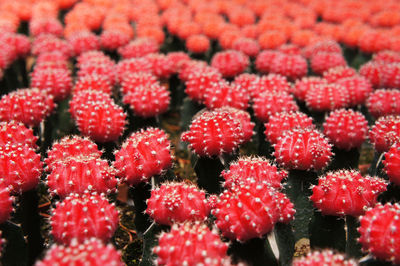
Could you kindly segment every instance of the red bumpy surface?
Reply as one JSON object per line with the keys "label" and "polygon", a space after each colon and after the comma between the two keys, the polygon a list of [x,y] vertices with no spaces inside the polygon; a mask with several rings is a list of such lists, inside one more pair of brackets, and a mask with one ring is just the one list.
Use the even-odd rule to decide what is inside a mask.
{"label": "red bumpy surface", "polygon": [[332,153],[331,149],[332,145],[328,141],[323,134],[313,129],[294,129],[289,131],[285,131],[274,147],[275,149],[275,155],[277,162],[286,168],[290,169],[305,170],[319,170],[327,166],[331,159]]}
{"label": "red bumpy surface", "polygon": [[389,261],[395,264],[400,264],[400,241],[400,206],[398,203],[392,204],[388,203],[384,205],[378,204],[373,208],[367,211],[360,219],[360,226],[358,230],[361,236],[359,240],[364,250],[369,252],[379,259]]}
{"label": "red bumpy surface", "polygon": [[171,144],[167,135],[163,130],[156,128],[149,128],[145,130],[143,128],[142,130],[132,134],[122,145],[121,149],[116,152],[114,166],[118,170],[118,175],[131,185],[135,185],[141,182],[146,181],[153,176],[162,174],[164,170],[168,169],[172,165]]}
{"label": "red bumpy surface", "polygon": [[75,238],[80,244],[93,237],[97,238],[105,242],[110,240],[118,226],[119,217],[118,216],[118,212],[114,205],[110,204],[103,195],[94,193],[82,195],[76,194],[71,194],[62,201],[57,203],[51,218],[52,234],[54,238],[58,243],[65,244],[70,244]]}
{"label": "red bumpy surface", "polygon": [[23,144],[10,144],[10,143],[0,147],[0,177],[11,190],[13,194],[25,192],[36,187],[39,182],[40,177],[43,170],[42,168],[43,164],[40,159],[40,155],[36,153],[34,149]]}
{"label": "red bumpy surface", "polygon": [[70,245],[66,246],[53,244],[47,252],[43,260],[36,263],[36,266],[51,266],[55,265],[62,266],[72,266],[70,265],[81,266],[87,265],[96,266],[102,266],[106,265],[111,266],[123,266],[124,264],[121,259],[121,254],[110,244],[105,245],[99,240],[94,238],[80,243],[77,241],[72,241]]}
{"label": "red bumpy surface", "polygon": [[174,266],[183,265],[208,265],[212,266],[223,265],[230,265],[230,260],[226,253],[228,248],[228,244],[222,242],[216,230],[210,230],[206,225],[199,222],[194,223],[174,224],[172,227],[170,232],[162,232],[159,238],[158,245],[152,250],[158,257],[156,261],[158,265]]}
{"label": "red bumpy surface", "polygon": [[167,183],[163,184],[158,188],[151,191],[151,197],[148,199],[146,213],[159,224],[170,225],[187,221],[204,220],[209,216],[210,209],[205,196],[205,192],[193,185],[185,183],[178,183],[174,182],[172,183]]}
{"label": "red bumpy surface", "polygon": [[293,266],[318,266],[322,265],[327,266],[335,266],[339,265],[344,266],[357,266],[358,264],[356,261],[348,259],[343,255],[341,254],[335,253],[331,250],[323,250],[321,251],[315,251],[311,253],[304,257],[295,259],[293,262]]}
{"label": "red bumpy surface", "polygon": [[224,191],[219,197],[214,209],[213,208],[212,213],[216,218],[216,224],[224,236],[232,239],[236,239],[240,241],[246,241],[253,238],[260,238],[273,229],[275,223],[280,222],[286,223],[292,220],[295,212],[294,207],[286,195],[279,192],[263,183],[254,182],[250,182],[233,187],[229,190]]}
{"label": "red bumpy surface", "polygon": [[355,148],[360,148],[366,139],[368,134],[368,123],[366,119],[362,113],[356,111],[350,110],[341,109],[332,112],[326,119],[323,125],[324,130],[323,132],[330,140],[335,146],[341,149],[348,150]]}
{"label": "red bumpy surface", "polygon": [[376,177],[362,176],[358,171],[341,170],[334,172],[329,172],[324,176],[319,178],[318,185],[313,187],[313,193],[309,200],[314,201],[314,206],[320,210],[325,215],[341,216],[348,215],[356,217],[363,214],[368,207],[372,207],[376,204],[378,195],[386,190],[387,183],[382,179]]}
{"label": "red bumpy surface", "polygon": [[189,131],[184,132],[181,137],[182,141],[189,142],[189,146],[194,152],[200,156],[211,156],[220,155],[224,153],[231,153],[244,141],[244,134],[240,122],[233,117],[228,111],[206,111],[194,118],[190,127]]}

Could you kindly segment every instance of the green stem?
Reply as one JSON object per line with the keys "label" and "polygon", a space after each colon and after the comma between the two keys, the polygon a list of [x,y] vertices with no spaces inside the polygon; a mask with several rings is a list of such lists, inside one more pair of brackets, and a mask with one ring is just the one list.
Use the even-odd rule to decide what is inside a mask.
{"label": "green stem", "polygon": [[388,187],[387,185],[387,190],[379,195],[378,197],[378,201],[383,204],[393,202],[399,202],[400,200],[400,186],[398,186],[393,183],[389,183]]}
{"label": "green stem", "polygon": [[171,93],[171,100],[170,109],[173,111],[179,111],[183,103],[183,100],[185,96],[185,92],[184,91],[185,87],[183,83],[180,80],[177,75],[173,75],[169,80],[169,89]]}
{"label": "green stem", "polygon": [[199,157],[194,165],[194,169],[198,178],[197,182],[199,187],[205,190],[211,194],[219,194],[222,190],[221,182],[223,182],[223,178],[221,177],[221,173],[224,168],[219,158]]}
{"label": "green stem", "polygon": [[266,140],[265,133],[264,135],[265,128],[264,124],[261,122],[257,122],[257,126],[258,146],[258,155],[263,156],[264,156],[267,158],[272,159],[273,148],[269,142],[267,141]]}
{"label": "green stem", "polygon": [[309,224],[313,215],[313,205],[309,198],[312,193],[310,187],[317,179],[316,173],[307,171],[291,170],[289,174],[287,182],[285,186],[285,191],[287,195],[291,201],[295,206],[296,211],[295,218],[292,223],[294,230],[294,234],[296,242],[302,238],[309,238]]}
{"label": "green stem", "polygon": [[22,210],[22,228],[24,232],[27,236],[28,252],[28,259],[29,265],[33,265],[43,250],[44,246],[44,241],[41,235],[41,221],[38,210],[39,197],[36,190],[29,190],[31,191],[24,192],[21,197],[21,202],[20,207]]}
{"label": "green stem", "polygon": [[349,256],[359,258],[362,254],[361,249],[361,245],[359,244],[357,240],[360,236],[357,230],[359,223],[358,219],[355,217],[350,216],[346,216],[345,220],[346,220],[347,235],[346,248],[346,252]]}
{"label": "green stem", "polygon": [[143,212],[145,211],[147,207],[146,201],[149,197],[150,199],[151,191],[151,184],[142,182],[134,187],[129,188],[129,197],[133,200],[135,208],[135,221],[134,219],[135,226],[138,232],[142,233],[146,231],[149,227],[151,225],[151,221],[150,217],[146,214]]}
{"label": "green stem", "polygon": [[117,143],[115,142],[107,142],[105,143],[95,143],[97,144],[99,149],[103,151],[102,158],[106,159],[110,161],[114,161],[115,159],[114,152],[117,148],[118,150]]}
{"label": "green stem", "polygon": [[293,232],[291,224],[287,224],[277,223],[274,228],[274,232],[279,251],[279,264],[283,266],[287,266],[291,265],[292,260],[294,253],[295,245],[295,241]]}
{"label": "green stem", "polygon": [[334,158],[333,158],[332,162],[329,166],[329,170],[350,169],[358,169],[358,166],[360,154],[359,150],[355,148],[350,150],[343,150],[336,147],[333,147]]}
{"label": "green stem", "polygon": [[277,266],[278,263],[274,255],[269,242],[264,238],[256,238],[247,241],[243,243],[237,241],[233,241],[228,250],[228,254],[232,256],[234,263],[245,262],[249,265],[262,265]]}
{"label": "green stem", "polygon": [[194,115],[198,113],[202,108],[202,106],[192,101],[190,98],[187,97],[183,99],[183,103],[181,109],[181,126],[182,130],[188,130],[189,128]]}
{"label": "green stem", "polygon": [[318,129],[322,129],[322,124],[323,124],[325,120],[326,114],[325,112],[311,112],[311,114],[313,118],[315,124]]}
{"label": "green stem", "polygon": [[380,171],[382,167],[381,164],[383,156],[383,153],[375,152],[374,158],[369,169],[368,168],[368,173],[371,177],[372,176],[380,175]]}
{"label": "green stem", "polygon": [[313,219],[310,225],[310,244],[312,248],[330,248],[338,250],[344,252],[346,247],[346,238],[345,223],[344,219],[335,216],[323,215],[318,211],[315,211]]}
{"label": "green stem", "polygon": [[0,228],[1,234],[2,239],[6,241],[6,245],[3,245],[0,260],[0,265],[21,266],[28,265],[28,255],[27,244],[21,227],[9,221],[3,222],[5,223],[0,224]]}

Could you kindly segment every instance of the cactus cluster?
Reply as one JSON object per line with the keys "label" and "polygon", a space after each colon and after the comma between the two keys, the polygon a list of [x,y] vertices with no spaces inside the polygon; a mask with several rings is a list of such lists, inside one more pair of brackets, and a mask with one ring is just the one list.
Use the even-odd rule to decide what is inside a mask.
{"label": "cactus cluster", "polygon": [[210,0],[206,1],[184,0],[1,0],[0,5],[0,192],[0,265],[130,265],[298,265],[398,265],[400,261],[400,6],[399,1],[309,0]]}

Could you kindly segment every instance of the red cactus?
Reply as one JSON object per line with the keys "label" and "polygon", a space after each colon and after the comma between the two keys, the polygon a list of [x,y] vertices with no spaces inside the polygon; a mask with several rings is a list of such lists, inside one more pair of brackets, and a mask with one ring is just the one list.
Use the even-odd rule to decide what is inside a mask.
{"label": "red cactus", "polygon": [[335,146],[341,149],[349,150],[355,148],[360,148],[364,141],[366,140],[368,132],[368,123],[362,113],[351,110],[340,109],[333,112],[327,117],[325,122],[323,125],[324,129],[324,133],[330,140]]}
{"label": "red cactus", "polygon": [[80,65],[80,68],[78,72],[77,71],[77,76],[79,79],[88,75],[92,76],[94,75],[101,76],[108,79],[108,80],[113,87],[116,82],[117,78],[116,74],[117,75],[115,67],[113,63],[106,63],[88,62],[90,63],[85,63]]}
{"label": "red cactus", "polygon": [[256,57],[260,50],[260,47],[257,41],[253,39],[244,37],[242,38],[238,38],[238,39],[234,41],[232,49],[239,51],[250,57]]}
{"label": "red cactus", "polygon": [[302,258],[296,258],[293,262],[293,266],[317,266],[321,265],[332,266],[336,265],[349,266],[357,266],[358,264],[356,261],[352,260],[346,259],[344,255],[336,253],[336,255],[333,251],[329,250],[324,250],[322,251],[315,251]]}
{"label": "red cactus", "polygon": [[5,145],[8,143],[12,144],[13,143],[25,144],[26,145],[34,149],[38,148],[37,147],[36,142],[39,139],[34,134],[32,129],[25,127],[22,123],[14,121],[9,121],[11,122],[0,122],[0,145]]}
{"label": "red cactus", "polygon": [[80,265],[89,264],[92,266],[101,266],[105,265],[122,266],[124,265],[121,259],[121,254],[110,244],[105,245],[99,240],[94,238],[85,241],[81,244],[75,240],[71,241],[70,245],[66,246],[54,244],[50,248],[46,253],[45,257],[40,261],[36,263],[36,266],[48,266],[57,265],[61,266]]}
{"label": "red cactus", "polygon": [[182,141],[189,142],[189,146],[194,152],[200,156],[211,156],[220,155],[224,153],[231,153],[244,141],[244,134],[240,122],[233,117],[229,112],[217,111],[205,111],[194,119],[190,127],[189,131],[183,133],[181,137]]}
{"label": "red cactus", "polygon": [[283,194],[263,183],[252,182],[254,183],[247,183],[237,186],[232,187],[232,189],[224,191],[219,197],[216,207],[212,210],[212,214],[216,217],[216,225],[221,230],[223,235],[231,239],[236,239],[240,241],[246,241],[253,238],[260,238],[267,233],[271,231],[277,222],[282,222],[286,223],[293,219],[295,211],[293,205],[287,197]]}
{"label": "red cactus", "polygon": [[366,105],[368,107],[368,111],[376,118],[383,116],[390,115],[400,115],[400,91],[394,90],[389,90],[381,89],[373,92],[368,99]]}
{"label": "red cactus", "polygon": [[319,170],[327,166],[331,159],[332,154],[331,149],[331,145],[325,137],[319,132],[313,129],[294,129],[284,132],[282,136],[274,147],[276,152],[274,154],[278,163],[282,164],[285,168],[301,170]]}
{"label": "red cactus", "polygon": [[0,41],[7,43],[5,44],[9,44],[13,47],[15,47],[15,50],[17,57],[21,58],[25,58],[30,52],[31,48],[31,45],[29,37],[25,35],[21,34],[12,33],[6,32],[2,32],[0,36]]}
{"label": "red cactus", "polygon": [[286,77],[283,76],[278,74],[268,74],[270,75],[262,76],[253,81],[249,87],[249,91],[251,95],[252,98],[256,98],[259,95],[264,92],[279,93],[288,93],[290,89],[290,85],[286,78]]}
{"label": "red cactus", "polygon": [[152,65],[145,57],[143,58],[135,58],[120,60],[116,67],[116,73],[117,81],[121,83],[125,76],[131,73],[138,72],[147,72],[152,73]]}
{"label": "red cactus", "polygon": [[263,183],[274,188],[280,189],[282,186],[281,181],[288,176],[286,171],[279,171],[276,166],[272,164],[269,160],[261,157],[240,157],[237,161],[230,164],[229,170],[222,171],[221,175],[225,180],[224,187],[228,189],[233,189],[237,186],[241,184],[245,184],[254,182],[259,183]]}
{"label": "red cactus", "polygon": [[158,53],[159,51],[159,46],[157,42],[152,38],[139,38],[132,41],[126,45],[122,47],[118,48],[118,53],[125,59],[140,57],[142,57],[152,53]]}
{"label": "red cactus", "polygon": [[1,44],[3,48],[0,52],[0,67],[1,69],[5,69],[9,67],[9,66],[17,57],[17,53],[15,47],[14,47],[7,43],[1,40],[0,39],[0,44]]}
{"label": "red cactus", "polygon": [[[10,190],[5,183],[1,180],[0,181],[0,224],[3,223],[10,218],[10,216],[13,210],[13,205],[12,207],[13,202],[13,198],[10,194]],[[1,244],[0,246],[0,253],[1,251]]]}
{"label": "red cactus", "polygon": [[106,50],[115,50],[119,48],[128,44],[131,39],[131,36],[119,30],[105,30],[101,33],[100,38],[101,47],[102,47]]}
{"label": "red cactus", "polygon": [[399,220],[400,212],[400,205],[397,203],[394,204],[388,203],[384,205],[378,204],[373,208],[368,210],[360,219],[360,226],[358,230],[361,236],[359,240],[364,250],[370,252],[371,254],[379,259],[390,261],[395,264],[400,264],[400,247],[398,244],[400,240],[400,218]]}
{"label": "red cactus", "polygon": [[369,138],[371,142],[374,146],[375,150],[379,152],[387,152],[394,143],[399,141],[400,135],[400,116],[383,116],[378,119],[375,124],[371,129],[369,133]]}
{"label": "red cactus", "polygon": [[90,51],[80,54],[77,58],[77,67],[80,68],[85,65],[91,65],[104,64],[112,66],[116,65],[115,64],[115,62],[101,51]]}
{"label": "red cactus", "polygon": [[282,112],[271,116],[269,120],[265,125],[266,130],[264,132],[267,140],[272,144],[276,144],[284,132],[296,128],[315,128],[312,118],[303,113],[299,112]]}
{"label": "red cactus", "polygon": [[68,58],[72,56],[72,49],[69,43],[52,35],[44,34],[35,39],[32,45],[32,48],[31,53],[35,56],[37,56],[43,53],[51,52],[54,51],[58,51],[62,53]]}
{"label": "red cactus", "polygon": [[151,66],[151,70],[153,74],[160,78],[164,78],[165,79],[170,77],[174,71],[174,67],[171,62],[166,55],[162,54],[150,54],[144,57],[149,62]]}
{"label": "red cactus", "polygon": [[248,92],[239,85],[234,84],[230,84],[225,81],[219,81],[221,82],[211,84],[211,86],[207,87],[205,91],[204,99],[204,103],[208,109],[212,109],[219,108],[225,106],[236,108],[241,110],[245,110],[248,108],[249,96]]}
{"label": "red cactus", "polygon": [[[3,48],[0,53],[0,68],[4,69],[8,68],[13,61],[17,59],[18,54],[17,53],[16,47],[15,47],[10,44],[5,40],[0,39],[0,44],[1,44]],[[0,37],[1,39],[1,34]]]}
{"label": "red cactus", "polygon": [[367,208],[372,207],[376,204],[378,195],[386,190],[387,183],[382,179],[376,177],[362,176],[358,171],[341,170],[334,172],[329,172],[324,176],[319,178],[318,185],[313,187],[313,193],[309,200],[314,201],[314,206],[320,210],[325,215],[343,216],[348,215],[356,217],[363,214]]}
{"label": "red cactus", "polygon": [[382,87],[383,83],[383,71],[384,65],[380,63],[372,61],[370,61],[360,67],[359,73],[363,76],[370,81],[374,88],[378,88]]}
{"label": "red cactus", "polygon": [[353,106],[360,105],[364,104],[373,89],[371,83],[365,78],[361,76],[353,76],[351,77],[343,78],[336,81],[336,84],[347,88],[350,98],[350,106]]}
{"label": "red cactus", "polygon": [[[45,61],[36,63],[35,66],[34,70],[35,72],[51,70],[62,70],[68,72],[70,71],[68,67],[68,62],[63,60],[58,60],[60,61]],[[46,54],[48,54],[47,52]]]}
{"label": "red cactus", "polygon": [[395,143],[390,148],[385,154],[385,158],[383,161],[384,166],[384,170],[389,178],[389,180],[399,186],[400,186],[400,143]]}
{"label": "red cactus", "polygon": [[197,73],[203,73],[210,72],[210,71],[219,73],[222,78],[222,76],[218,71],[218,70],[212,67],[208,66],[206,62],[198,60],[188,60],[183,62],[181,66],[180,65],[179,77],[182,81],[186,82],[188,81],[190,76],[194,75]]}
{"label": "red cactus", "polygon": [[390,64],[385,64],[383,70],[382,74],[382,78],[383,86],[387,88],[391,88],[398,89],[400,88],[400,81],[398,77],[400,76],[400,63],[394,63]]}
{"label": "red cactus", "polygon": [[170,148],[170,142],[168,139],[168,135],[162,130],[155,128],[148,128],[148,129],[137,132],[131,135],[122,145],[121,149],[115,153],[115,158],[114,166],[118,171],[118,175],[131,185],[135,185],[143,181],[148,180],[151,176],[162,174],[164,170],[168,169],[172,163],[172,158]]}
{"label": "red cactus", "polygon": [[59,243],[67,245],[75,241],[82,243],[87,240],[94,237],[106,242],[112,237],[118,225],[118,212],[114,205],[109,203],[103,195],[95,193],[81,195],[77,194],[72,194],[68,196],[62,201],[57,203],[55,208],[51,217],[52,234],[55,240]]}
{"label": "red cactus", "polygon": [[282,53],[276,56],[275,56],[271,63],[270,68],[270,72],[282,75],[286,77],[291,80],[295,80],[303,77],[307,74],[308,68],[306,59],[300,55],[291,55]]}
{"label": "red cactus", "polygon": [[338,81],[340,79],[345,78],[352,77],[357,75],[357,71],[355,69],[348,66],[337,66],[339,67],[334,67],[327,70],[328,71],[323,72],[323,78],[327,80],[330,84],[331,83]]}
{"label": "red cactus", "polygon": [[210,230],[205,224],[198,222],[194,223],[174,224],[168,233],[164,232],[160,235],[157,246],[152,250],[158,257],[156,261],[158,265],[230,265],[229,257],[226,254],[228,248],[228,244],[222,242],[218,234],[215,230]]}
{"label": "red cactus", "polygon": [[251,87],[253,82],[256,82],[259,78],[256,74],[252,74],[244,73],[235,77],[233,83],[239,86],[246,91],[250,93],[250,87]]}
{"label": "red cactus", "polygon": [[141,85],[136,87],[127,93],[123,98],[123,102],[131,107],[133,111],[137,116],[146,117],[154,117],[166,112],[169,106],[170,102],[170,94],[168,89],[164,86],[157,84],[151,84],[153,85],[141,86]]}
{"label": "red cactus", "polygon": [[350,102],[349,90],[345,87],[340,85],[334,84],[319,84],[321,85],[312,86],[306,94],[306,98],[305,99],[307,107],[315,111],[321,112],[334,110],[349,106]]}
{"label": "red cactus", "polygon": [[301,50],[299,46],[295,44],[289,43],[291,44],[284,44],[280,46],[279,46],[277,50],[285,54],[290,55],[301,55]]}
{"label": "red cactus", "polygon": [[57,161],[51,165],[51,172],[46,179],[51,192],[60,196],[61,197],[65,197],[72,193],[81,194],[93,192],[104,193],[108,194],[115,191],[117,183],[115,176],[116,173],[114,169],[109,166],[107,161],[99,158],[80,156]]}
{"label": "red cactus", "polygon": [[59,37],[61,37],[63,33],[63,26],[59,20],[55,18],[35,18],[37,19],[32,19],[30,23],[29,24],[29,31],[32,36],[36,37],[42,34],[50,34]]}
{"label": "red cactus", "polygon": [[4,182],[11,190],[13,194],[21,193],[29,190],[35,188],[39,181],[42,171],[42,163],[40,160],[40,155],[35,153],[34,149],[23,144],[12,143],[14,144],[9,143],[2,146],[0,146],[0,175]]}
{"label": "red cactus", "polygon": [[191,73],[185,83],[186,87],[185,93],[194,101],[200,102],[204,101],[205,93],[207,89],[213,86],[213,84],[222,81],[222,76],[216,69],[212,68],[208,68],[202,67],[204,68],[199,68],[197,72]]}
{"label": "red cactus", "polygon": [[76,122],[79,130],[83,135],[91,137],[95,141],[103,142],[116,141],[122,134],[124,130],[126,114],[120,106],[116,104],[111,100],[110,102],[98,101],[89,101],[76,109]]}
{"label": "red cactus", "polygon": [[283,92],[279,93],[263,92],[253,98],[253,106],[254,113],[257,118],[263,122],[268,122],[271,116],[277,113],[284,112],[298,111],[298,107],[292,95]]}
{"label": "red cactus", "polygon": [[189,36],[186,40],[186,44],[187,50],[193,53],[197,53],[199,54],[204,53],[208,51],[210,47],[210,41],[208,37],[202,34],[196,34]]}
{"label": "red cactus", "polygon": [[297,99],[301,101],[305,101],[307,92],[314,86],[328,84],[328,82],[325,78],[310,76],[312,77],[305,77],[299,80],[296,80],[295,84],[291,87],[290,91],[295,97]]}
{"label": "red cactus", "polygon": [[43,91],[46,91],[48,95],[52,95],[55,101],[62,100],[69,96],[72,88],[72,81],[71,74],[69,70],[61,69],[41,69],[32,71],[31,82],[31,87],[38,88]]}
{"label": "red cactus", "polygon": [[304,49],[303,53],[305,57],[310,58],[316,54],[322,52],[332,53],[336,53],[341,54],[342,52],[340,45],[337,42],[329,40],[323,40],[325,41],[313,42]]}
{"label": "red cactus", "polygon": [[98,150],[97,144],[87,138],[82,137],[78,136],[67,136],[58,141],[54,143],[51,149],[47,152],[48,156],[45,160],[47,167],[51,170],[53,169],[53,165],[59,162],[62,162],[66,160],[74,157],[78,157],[82,156],[88,158],[100,158],[102,152]]}
{"label": "red cactus", "polygon": [[346,62],[342,54],[338,53],[324,52],[318,52],[312,56],[310,60],[311,60],[310,64],[313,71],[318,74],[321,74],[331,68],[341,66],[346,66]]}
{"label": "red cactus", "polygon": [[75,33],[67,39],[72,48],[75,55],[79,55],[85,52],[91,51],[94,50],[99,50],[100,48],[100,40],[97,35],[91,32],[87,31],[82,31],[84,32],[79,32]]}
{"label": "red cactus", "polygon": [[125,75],[121,81],[121,90],[124,95],[135,91],[136,87],[152,87],[153,85],[160,86],[160,84],[156,76],[155,77],[152,73],[146,72],[134,72],[126,75]]}
{"label": "red cactus", "polygon": [[243,143],[248,142],[249,142],[254,134],[254,129],[255,125],[256,124],[251,121],[251,117],[249,113],[245,111],[230,107],[224,107],[216,109],[213,111],[229,112],[232,117],[240,122],[242,130],[244,135],[243,139]]}
{"label": "red cactus", "polygon": [[[62,63],[60,62],[67,64],[68,59],[68,57],[63,53],[59,51],[53,51],[49,52],[43,53],[37,56],[35,63],[35,69],[39,68],[40,65],[44,63]],[[65,69],[68,69],[67,65],[66,65]]]}
{"label": "red cactus", "polygon": [[78,79],[75,84],[73,88],[73,93],[75,94],[85,90],[89,90],[96,91],[104,93],[111,95],[112,93],[112,89],[113,89],[109,80],[107,77],[99,75],[87,75]]}
{"label": "red cactus", "polygon": [[400,63],[400,53],[388,50],[383,50],[385,51],[380,51],[374,54],[372,60],[375,62],[388,64],[395,63]]}
{"label": "red cactus", "polygon": [[225,77],[233,77],[237,75],[242,73],[248,67],[249,63],[249,59],[246,55],[241,52],[233,50],[228,50],[216,53],[213,57],[211,62],[211,66],[216,68]]}
{"label": "red cactus", "polygon": [[87,105],[88,102],[103,102],[106,104],[111,104],[114,102],[113,101],[109,94],[106,93],[88,89],[89,90],[82,90],[75,93],[74,93],[72,98],[70,102],[69,103],[70,107],[69,110],[72,117],[72,118],[76,119],[78,110],[83,108],[83,106]]}
{"label": "red cactus", "polygon": [[270,67],[272,63],[275,58],[276,57],[281,54],[280,52],[272,50],[266,50],[259,53],[256,58],[255,65],[256,69],[261,73],[269,73],[271,68]]}
{"label": "red cactus", "polygon": [[0,121],[9,121],[13,120],[24,123],[27,127],[34,127],[39,125],[53,110],[55,106],[53,101],[53,97],[38,89],[34,88],[35,89],[19,89],[15,91],[9,93],[3,96],[0,101]]}
{"label": "red cactus", "polygon": [[182,68],[186,63],[190,62],[190,58],[186,53],[182,52],[171,52],[167,54],[168,59],[172,62],[172,63],[174,70],[175,73],[179,73]]}
{"label": "red cactus", "polygon": [[280,30],[273,29],[269,29],[261,33],[258,37],[258,41],[262,49],[275,49],[283,45],[287,42],[287,34],[284,32]]}
{"label": "red cactus", "polygon": [[210,207],[208,206],[204,191],[198,189],[195,185],[191,185],[184,183],[167,183],[162,185],[158,188],[151,191],[151,196],[147,202],[147,206],[146,213],[159,224],[171,225],[174,223],[179,223],[187,221],[205,220],[208,216],[210,212]]}

